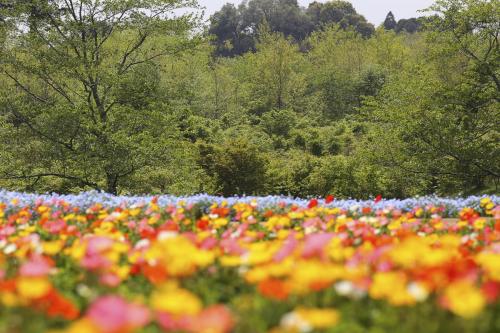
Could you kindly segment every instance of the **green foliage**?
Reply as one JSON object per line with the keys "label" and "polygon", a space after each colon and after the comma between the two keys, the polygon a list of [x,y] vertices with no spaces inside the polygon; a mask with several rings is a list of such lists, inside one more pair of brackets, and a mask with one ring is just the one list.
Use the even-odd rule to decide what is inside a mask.
{"label": "green foliage", "polygon": [[321,3],[316,1],[310,4],[307,10],[307,13],[311,20],[314,26],[314,30],[319,30],[324,27],[334,24],[339,26],[346,30],[352,29],[364,37],[369,37],[373,34],[375,30],[372,24],[368,23],[362,15],[358,14],[353,6],[350,2],[338,0]]}
{"label": "green foliage", "polygon": [[235,193],[248,194],[260,194],[263,188],[264,180],[262,176],[265,173],[266,165],[265,157],[259,153],[259,147],[244,139],[234,139],[236,140],[226,141],[221,144],[216,146],[210,145],[199,145],[201,158],[200,163],[207,173],[216,179],[220,187],[221,194],[228,196]]}
{"label": "green foliage", "polygon": [[498,123],[499,118],[497,77],[498,69],[498,42],[494,35],[500,31],[498,25],[494,23],[495,9],[494,2],[478,1],[438,1],[433,9],[444,16],[436,22],[436,27],[428,36],[427,47],[431,57],[422,62],[407,66],[404,72],[394,75],[378,96],[365,104],[370,130],[364,144],[372,148],[371,158],[387,168],[402,170],[415,179],[420,178],[423,182],[421,192],[456,193],[475,193],[486,187],[488,183],[498,181],[499,170]]}
{"label": "green foliage", "polygon": [[17,2],[1,12],[12,23],[11,36],[2,52],[2,73],[8,84],[2,92],[1,111],[12,125],[9,136],[21,132],[16,142],[11,142],[5,147],[16,160],[25,160],[16,168],[8,167],[6,178],[32,180],[35,184],[48,178],[58,179],[59,184],[53,189],[67,191],[68,182],[81,188],[102,188],[115,194],[123,180],[146,167],[151,167],[162,160],[157,156],[169,139],[167,117],[151,106],[160,81],[159,59],[169,54],[189,48],[196,40],[187,36],[196,23],[190,14],[169,20],[169,15],[177,9],[197,5],[192,0],[173,1],[90,1],[77,1],[69,4],[65,1],[29,1]]}
{"label": "green foliage", "polygon": [[280,136],[287,137],[292,129],[296,125],[297,119],[297,115],[293,111],[287,110],[273,110],[264,114],[261,118],[261,125],[266,133],[270,135],[275,135]]}
{"label": "green foliage", "polygon": [[210,18],[210,26],[208,31],[214,38],[215,54],[219,56],[232,56],[241,55],[249,51],[255,51],[259,36],[259,28],[266,24],[271,32],[283,34],[287,38],[300,42],[304,41],[313,31],[318,31],[331,24],[337,24],[344,29],[354,29],[365,37],[371,36],[374,31],[373,25],[367,22],[365,18],[356,12],[354,8],[349,2],[334,0],[326,3],[312,2],[307,9],[301,8],[296,0],[252,0],[241,3],[237,9],[233,4],[227,4]]}
{"label": "green foliage", "polygon": [[266,175],[267,185],[267,192],[273,194],[285,194],[297,197],[302,197],[310,194],[308,177],[312,172],[318,159],[302,151],[296,150],[292,150],[280,156],[273,156],[272,160],[270,160]]}

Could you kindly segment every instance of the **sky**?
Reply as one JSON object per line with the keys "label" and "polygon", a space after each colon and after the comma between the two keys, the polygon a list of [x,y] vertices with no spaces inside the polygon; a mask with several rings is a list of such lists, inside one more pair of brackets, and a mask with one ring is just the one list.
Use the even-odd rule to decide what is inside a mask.
{"label": "sky", "polygon": [[[359,13],[365,16],[368,21],[377,25],[383,22],[389,10],[393,12],[397,20],[404,18],[416,17],[423,15],[416,12],[420,9],[428,8],[434,1],[432,0],[352,0],[351,2]],[[209,16],[221,8],[227,2],[237,4],[242,2],[242,0],[198,0],[201,5],[206,7],[206,14]],[[313,1],[307,0],[299,0],[300,5],[306,7]]]}

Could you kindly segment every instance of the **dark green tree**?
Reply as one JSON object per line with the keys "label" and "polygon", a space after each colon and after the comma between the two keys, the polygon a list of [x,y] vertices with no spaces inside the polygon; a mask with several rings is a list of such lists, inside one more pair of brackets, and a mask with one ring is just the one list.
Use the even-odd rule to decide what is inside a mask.
{"label": "dark green tree", "polygon": [[326,3],[312,2],[307,9],[300,7],[297,0],[251,0],[242,4],[237,8],[232,4],[227,4],[212,16],[209,31],[214,37],[213,43],[216,48],[216,54],[222,56],[229,56],[240,55],[246,52],[255,50],[259,30],[261,25],[267,25],[271,32],[278,32],[299,42],[305,40],[313,31],[323,29],[326,25],[337,24],[344,29],[353,29],[365,37],[371,36],[375,30],[372,24],[368,23],[365,18],[357,13],[350,2],[334,0]]}
{"label": "dark green tree", "polygon": [[215,47],[215,53],[220,56],[232,56],[241,54],[254,49],[255,45],[254,38],[246,29],[247,28],[244,24],[240,10],[246,7],[240,6],[240,9],[236,8],[233,4],[225,4],[220,11],[211,16],[210,21],[209,33],[214,36],[213,43]]}
{"label": "dark green tree", "polygon": [[394,30],[398,33],[402,32],[406,32],[412,34],[422,29],[422,21],[416,18],[412,18],[408,19],[401,19],[398,21],[396,26]]}
{"label": "dark green tree", "polygon": [[333,1],[329,1],[325,3],[316,2],[316,1],[310,4],[307,10],[307,13],[311,20],[316,31],[328,25],[337,24],[344,29],[353,29],[365,37],[371,36],[375,30],[372,24],[368,23],[362,15],[358,14],[352,4],[346,1],[335,0]]}
{"label": "dark green tree", "polygon": [[254,195],[262,193],[264,186],[265,179],[263,177],[266,171],[266,159],[260,152],[258,147],[246,139],[241,138],[235,140],[225,141],[220,145],[214,145],[200,144],[200,165],[204,168],[206,172],[216,180],[217,187],[221,193],[226,196],[241,194]]}
{"label": "dark green tree", "polygon": [[229,56],[240,55],[244,53],[255,49],[256,41],[260,26],[266,24],[272,32],[279,32],[298,41],[303,40],[310,32],[312,28],[309,19],[304,12],[299,6],[297,0],[250,0],[248,3],[244,2],[237,8],[231,4],[227,4],[219,11],[212,16],[210,22],[209,33],[215,36],[214,43],[216,47],[216,54],[222,56]]}
{"label": "dark green tree", "polygon": [[390,11],[387,15],[383,25],[386,30],[395,30],[397,26],[397,22],[393,13]]}

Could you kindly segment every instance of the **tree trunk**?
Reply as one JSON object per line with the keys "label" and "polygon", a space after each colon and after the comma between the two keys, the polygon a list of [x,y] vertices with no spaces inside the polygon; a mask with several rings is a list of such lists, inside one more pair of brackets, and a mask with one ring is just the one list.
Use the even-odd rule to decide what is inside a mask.
{"label": "tree trunk", "polygon": [[118,175],[117,175],[113,173],[107,173],[106,180],[106,192],[115,195],[117,195]]}

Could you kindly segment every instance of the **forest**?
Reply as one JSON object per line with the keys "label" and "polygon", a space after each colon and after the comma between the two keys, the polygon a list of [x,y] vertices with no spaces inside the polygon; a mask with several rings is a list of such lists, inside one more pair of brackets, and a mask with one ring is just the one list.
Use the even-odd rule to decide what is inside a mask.
{"label": "forest", "polygon": [[227,4],[208,19],[196,0],[0,0],[0,188],[19,191],[70,193],[95,190],[116,194],[155,194],[288,195],[298,197],[334,195],[339,198],[367,198],[379,195],[392,199],[431,194],[451,196],[498,192],[500,177],[500,54],[499,50],[500,8],[499,0],[438,0],[418,18],[397,20],[391,12],[382,26],[373,26],[347,1],[314,2],[304,9],[294,0],[249,0],[238,6]]}

